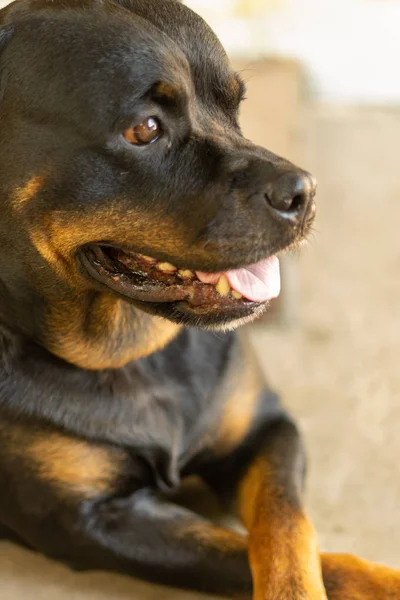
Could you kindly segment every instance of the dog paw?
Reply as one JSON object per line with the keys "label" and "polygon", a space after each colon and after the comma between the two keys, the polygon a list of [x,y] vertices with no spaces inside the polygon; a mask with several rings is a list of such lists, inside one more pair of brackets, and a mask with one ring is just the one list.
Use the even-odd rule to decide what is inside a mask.
{"label": "dog paw", "polygon": [[253,600],[328,600],[321,578],[312,578],[308,581],[303,578],[299,578],[292,574],[285,574],[284,578],[279,577],[271,579],[269,583],[263,586],[263,590],[260,586],[256,586]]}
{"label": "dog paw", "polygon": [[329,600],[400,600],[400,571],[395,570],[360,559],[350,555],[340,554],[327,554],[322,556],[323,577],[327,595]]}

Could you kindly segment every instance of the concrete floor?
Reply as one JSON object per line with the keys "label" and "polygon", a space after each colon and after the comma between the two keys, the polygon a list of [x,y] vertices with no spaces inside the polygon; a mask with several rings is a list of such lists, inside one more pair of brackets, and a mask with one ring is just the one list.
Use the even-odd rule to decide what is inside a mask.
{"label": "concrete floor", "polygon": [[[302,285],[300,302],[301,322],[297,328],[287,331],[256,331],[256,342],[272,383],[283,392],[287,404],[298,419],[305,436],[310,462],[307,505],[320,534],[322,548],[331,551],[350,551],[400,568],[400,478],[398,462],[400,444],[398,432],[400,428],[400,276],[400,250],[399,235],[400,213],[400,176],[398,154],[400,131],[399,114],[369,110],[341,111],[318,108],[310,114],[307,131],[308,149],[303,162],[320,180],[320,208],[316,234],[312,242],[299,258]],[[171,598],[193,598],[188,594],[170,593],[120,577],[107,574],[76,574],[33,554],[3,543],[0,547],[0,599],[69,600],[119,600]]]}
{"label": "concrete floor", "polygon": [[284,393],[288,405],[298,418],[306,439],[310,464],[307,504],[320,534],[322,548],[331,551],[351,551],[368,558],[400,568],[400,476],[398,460],[400,449],[399,435],[400,427],[400,250],[399,235],[400,213],[400,175],[398,153],[400,121],[398,112],[368,110],[348,111],[319,109],[312,114],[308,156],[304,164],[318,176],[320,207],[314,240],[301,254],[301,326],[294,331],[258,334],[257,342],[262,349],[263,361],[273,384]]}

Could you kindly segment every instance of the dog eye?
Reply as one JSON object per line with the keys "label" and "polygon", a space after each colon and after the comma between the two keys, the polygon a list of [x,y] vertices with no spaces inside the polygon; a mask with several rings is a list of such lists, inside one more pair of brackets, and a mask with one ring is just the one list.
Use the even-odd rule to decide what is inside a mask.
{"label": "dog eye", "polygon": [[155,118],[150,117],[141,123],[135,126],[133,126],[123,132],[123,136],[128,143],[136,145],[147,145],[156,142],[161,136],[163,132],[159,121]]}

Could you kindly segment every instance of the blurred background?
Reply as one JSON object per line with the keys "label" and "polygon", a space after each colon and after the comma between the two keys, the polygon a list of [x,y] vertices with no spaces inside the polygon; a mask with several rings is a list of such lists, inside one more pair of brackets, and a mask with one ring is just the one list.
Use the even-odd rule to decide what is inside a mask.
{"label": "blurred background", "polygon": [[[400,136],[400,76],[396,67],[400,51],[400,0],[187,0],[187,4],[202,15],[219,35],[249,88],[242,112],[242,125],[248,137],[310,170],[319,179],[318,220],[309,246],[283,263],[284,293],[270,315],[249,330],[271,383],[283,394],[287,406],[297,418],[305,438],[309,459],[306,506],[318,529],[322,550],[350,552],[400,568],[400,478],[398,459],[400,452],[400,240],[400,164],[398,147]],[[0,548],[0,598],[7,600],[29,595],[37,600],[64,598],[71,600],[193,598],[189,595],[162,591],[110,574],[75,574],[40,557],[10,546]]]}
{"label": "blurred background", "polygon": [[400,415],[399,395],[400,389],[400,248],[398,231],[400,224],[400,166],[398,156],[400,129],[400,77],[396,73],[396,62],[400,52],[400,2],[396,0],[222,0],[186,0],[215,28],[249,88],[242,112],[242,125],[248,137],[310,170],[319,180],[318,217],[313,237],[307,247],[283,265],[284,285],[281,301],[275,307],[273,321],[259,323],[251,333],[270,381],[283,394],[289,408],[298,418],[305,437],[309,459],[307,505],[320,534],[322,548],[331,551],[350,551],[400,568],[400,479],[398,466]]}
{"label": "blurred background", "polygon": [[284,289],[272,322],[260,322],[251,333],[270,381],[282,393],[290,410],[297,416],[305,437],[309,460],[307,506],[317,526],[323,550],[350,551],[400,568],[400,478],[397,460],[400,453],[400,368],[400,248],[398,231],[400,224],[400,165],[397,152],[400,132],[400,78],[395,71],[400,49],[400,2],[396,0],[212,0],[187,0],[188,5],[204,16],[220,37],[249,88],[242,112],[242,125],[248,137],[310,170],[319,180],[318,204],[319,208],[315,232],[307,247],[283,265]]}

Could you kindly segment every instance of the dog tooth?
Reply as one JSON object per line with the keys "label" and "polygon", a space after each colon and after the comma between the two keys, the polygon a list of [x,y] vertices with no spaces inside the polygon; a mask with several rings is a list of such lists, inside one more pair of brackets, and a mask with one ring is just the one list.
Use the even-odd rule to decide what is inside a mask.
{"label": "dog tooth", "polygon": [[238,292],[234,290],[232,290],[232,295],[235,299],[239,299],[238,300],[243,298],[242,294],[241,294]]}
{"label": "dog tooth", "polygon": [[184,278],[193,279],[195,276],[195,274],[191,271],[187,269],[188,270],[179,270],[179,275],[183,277]]}
{"label": "dog tooth", "polygon": [[143,259],[147,262],[151,263],[155,263],[156,261],[157,260],[153,258],[142,254],[139,254],[138,256]]}
{"label": "dog tooth", "polygon": [[173,265],[167,262],[163,263],[159,263],[157,266],[158,269],[165,272],[173,272],[177,271],[177,268]]}
{"label": "dog tooth", "polygon": [[216,284],[216,289],[219,294],[224,297],[226,297],[229,293],[231,289],[229,283],[227,279],[224,275],[222,275],[219,280],[217,286]]}

